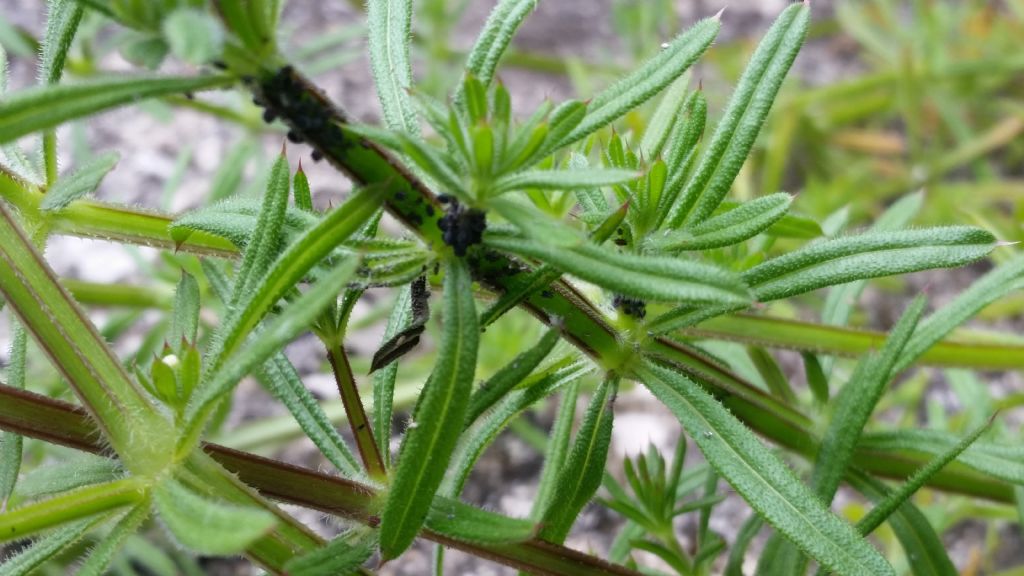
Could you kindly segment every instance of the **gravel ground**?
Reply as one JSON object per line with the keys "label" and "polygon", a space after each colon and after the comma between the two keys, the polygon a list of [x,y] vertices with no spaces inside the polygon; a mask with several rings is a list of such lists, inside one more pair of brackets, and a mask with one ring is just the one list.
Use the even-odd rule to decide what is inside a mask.
{"label": "gravel ground", "polygon": [[[173,122],[138,109],[111,112],[89,123],[81,135],[91,150],[122,150],[121,163],[103,184],[98,196],[108,200],[153,207],[161,206],[162,188],[174,174],[184,148],[192,150],[177,193],[168,209],[181,211],[202,203],[212,175],[241,132],[211,118],[187,111],[176,113]],[[577,56],[593,61],[621,62],[622,47],[609,20],[611,0],[545,0],[524,25],[515,43],[524,49],[561,56]],[[535,452],[515,437],[506,435],[481,461],[463,495],[467,500],[510,514],[528,513],[542,462]],[[677,420],[644,390],[634,389],[619,395],[610,469],[617,470],[623,456],[636,454],[651,443],[670,455],[679,437]],[[47,257],[61,275],[101,282],[138,282],[144,280],[137,265],[117,244],[57,236],[50,241]],[[360,57],[338,69],[316,76],[321,86],[356,118],[372,123],[380,117],[365,57]],[[812,40],[796,61],[795,72],[805,83],[819,85],[847,77],[859,69],[844,43]],[[720,42],[759,37],[788,0],[729,0]],[[565,78],[507,68],[500,73],[519,110],[530,110],[544,98],[561,99],[575,95]],[[297,37],[309,37],[356,17],[349,3],[291,0],[285,18]],[[568,545],[579,550],[606,551],[620,524],[616,517],[596,506],[585,513],[568,540]],[[324,370],[321,352],[312,339],[302,339],[288,350],[312,390],[325,396],[332,394],[333,382]],[[231,423],[282,412],[280,408],[252,382],[242,385]],[[326,206],[348,191],[348,183],[324,166],[305,162],[320,206]],[[4,17],[35,32],[41,30],[43,13],[39,0],[0,0]],[[730,539],[750,512],[734,495],[716,508],[711,528]],[[865,302],[872,326],[890,327],[902,308],[902,301],[869,290]],[[425,574],[432,548],[420,543],[412,551],[379,571],[386,576]],[[468,48],[494,1],[472,1],[452,43],[458,48]],[[981,524],[967,523],[948,534],[951,552],[962,562],[967,562],[971,549],[985,538]],[[482,576],[515,573],[452,551],[445,557],[451,573]],[[676,0],[680,22],[687,23],[716,12],[726,4],[717,0]],[[978,270],[968,269],[950,276],[945,271],[932,294],[937,304],[976,277]],[[1015,527],[1002,534],[1007,540],[1000,559],[1010,565],[1023,561],[1020,531]],[[323,465],[310,445],[300,443],[289,447],[283,457],[314,468]],[[379,328],[356,333],[352,343],[355,354],[370,354],[379,339]],[[23,86],[34,80],[33,63],[17,58],[12,64],[13,87]],[[205,564],[209,574],[250,574],[254,571],[244,563],[219,561]],[[1018,375],[996,375],[989,382],[1003,392],[1024,389]],[[317,513],[295,511],[327,535],[336,528]],[[695,526],[686,522],[679,527],[684,546],[691,546]],[[780,359],[797,374],[801,372],[796,355],[781,354]],[[123,352],[135,348],[141,336],[117,342]],[[830,12],[830,2],[815,2],[816,18]],[[0,322],[0,349],[7,351],[7,325]],[[270,154],[280,145],[280,139],[267,138],[262,144]],[[701,66],[696,73],[715,82],[715,71]],[[139,249],[141,259],[152,261],[158,256],[154,250]],[[125,66],[115,54],[105,60],[112,68]],[[67,129],[60,132],[65,142],[78,136]],[[928,275],[918,275],[914,284],[931,282]],[[65,146],[62,165],[72,161]],[[550,421],[551,414],[540,414],[543,425]],[[98,311],[94,320],[101,321],[106,315]],[[309,153],[301,148],[292,158]],[[719,82],[723,95],[729,90]],[[941,385],[935,394],[945,394]]]}

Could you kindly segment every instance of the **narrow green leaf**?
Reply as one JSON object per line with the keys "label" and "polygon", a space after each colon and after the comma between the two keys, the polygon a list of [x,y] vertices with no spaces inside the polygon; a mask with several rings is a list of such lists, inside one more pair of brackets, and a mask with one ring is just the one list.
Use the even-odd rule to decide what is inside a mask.
{"label": "narrow green leaf", "polygon": [[[910,501],[905,501],[887,520],[904,550],[907,557],[913,559],[909,568],[915,576],[957,576],[959,572],[949,557],[946,546],[925,515]],[[887,486],[881,481],[863,472],[853,470],[847,479],[854,489],[876,502],[882,501],[891,493]]]}
{"label": "narrow green leaf", "polygon": [[731,547],[726,565],[723,572],[724,576],[744,576],[743,567],[747,551],[751,543],[760,531],[764,524],[764,520],[759,514],[752,514],[743,524],[736,535],[736,539]]}
{"label": "narrow green leaf", "polygon": [[683,301],[746,304],[749,300],[747,289],[733,273],[704,263],[665,257],[630,255],[606,250],[596,245],[586,244],[572,248],[560,248],[529,240],[493,235],[485,236],[485,243],[494,248],[538,259],[590,282],[625,295],[648,299],[675,302]]}
{"label": "narrow green leaf", "polygon": [[360,263],[357,258],[348,258],[322,277],[308,290],[288,306],[236,354],[231,356],[211,374],[209,379],[196,392],[186,411],[186,420],[189,424],[189,429],[179,442],[179,451],[189,451],[198,439],[219,401],[230,392],[242,378],[264,363],[309,326],[334,299],[354,274]]}
{"label": "narrow green leaf", "polygon": [[658,224],[660,228],[670,214],[686,182],[691,169],[697,158],[698,145],[704,133],[707,117],[707,102],[702,90],[692,93],[683,106],[683,116],[677,121],[674,133],[670,142],[666,162],[670,176],[660,202]]}
{"label": "narrow green leaf", "polygon": [[731,484],[757,512],[822,565],[845,575],[865,575],[895,574],[893,570],[876,550],[847,524],[835,516],[796,477],[790,469],[769,450],[734,416],[700,386],[681,375],[646,361],[637,369],[637,376],[677,417],[717,472]]}
{"label": "narrow green leaf", "polygon": [[[840,326],[845,325],[856,302],[867,283],[866,281],[856,281],[844,285],[838,286],[830,290],[823,307],[821,317],[822,323]],[[924,196],[923,192],[917,192],[903,197],[887,209],[873,224],[871,229],[877,231],[889,231],[901,229],[907,226],[912,218],[920,209],[923,203]]]}
{"label": "narrow green leaf", "polygon": [[802,351],[801,354],[805,370],[805,374],[809,387],[816,402],[820,404],[824,404],[828,402],[830,393],[829,388],[828,379],[817,355],[811,352],[806,351]]}
{"label": "narrow green leaf", "polygon": [[[317,446],[323,456],[347,477],[356,477],[359,472],[359,464],[336,428],[311,392],[302,382],[295,368],[283,352],[278,351],[256,373],[260,383],[279,401],[286,407],[307,437]],[[229,301],[230,295],[229,283],[225,275],[208,260],[202,260],[203,269],[218,297],[225,302]]]}
{"label": "narrow green leaf", "polygon": [[880,502],[863,518],[857,524],[857,529],[864,535],[869,534],[890,516],[899,507],[926,484],[931,477],[948,464],[953,461],[979,438],[986,431],[991,427],[992,419],[971,432],[959,442],[935,458],[905,481],[898,489],[889,494]]}
{"label": "narrow green leaf", "polygon": [[161,28],[171,53],[186,62],[196,65],[205,64],[219,57],[223,51],[224,41],[224,31],[220,22],[207,11],[189,7],[181,7],[176,9],[163,19]]}
{"label": "narrow green leaf", "polygon": [[177,541],[189,549],[206,554],[226,555],[240,553],[255,541],[270,532],[276,523],[274,516],[267,511],[253,507],[245,507],[211,499],[196,492],[173,478],[167,478],[153,490],[154,503],[162,521]]}
{"label": "narrow green leaf", "polygon": [[231,148],[213,176],[208,195],[208,201],[212,203],[232,196],[238,189],[243,177],[246,166],[256,150],[253,142],[247,139],[241,139]]}
{"label": "narrow green leaf", "polygon": [[[573,189],[579,205],[585,217],[599,217],[604,218],[609,210],[607,200],[603,192],[597,187]],[[586,156],[576,152],[573,152],[570,157],[568,163],[569,170],[584,170],[588,168],[589,164]]]}
{"label": "narrow green leaf", "polygon": [[[72,0],[49,0],[46,29],[42,47],[42,56],[39,64],[40,80],[42,85],[53,85],[58,83],[63,73],[66,57],[78,28],[84,11],[81,4]],[[46,173],[46,180],[49,185],[57,180],[56,131],[50,130],[43,134],[43,157]]]}
{"label": "narrow green leaf", "polygon": [[[492,10],[467,58],[466,71],[478,79],[486,86],[491,83],[500,58],[507,48],[519,26],[528,14],[535,9],[538,0],[501,0]],[[462,100],[458,92],[455,98],[457,102]]]}
{"label": "narrow green leaf", "polygon": [[78,541],[99,524],[106,520],[106,516],[83,519],[66,524],[44,537],[37,540],[30,546],[19,552],[4,559],[0,566],[0,571],[6,576],[27,576],[44,563]]}
{"label": "narrow green leaf", "polygon": [[171,326],[168,339],[168,343],[176,350],[182,346],[182,342],[193,344],[197,343],[200,307],[200,295],[198,283],[195,278],[183,269],[176,289]]}
{"label": "narrow green leaf", "polygon": [[137,504],[145,499],[145,484],[136,477],[129,477],[89,486],[60,494],[45,500],[19,506],[0,515],[0,543],[27,537],[79,519],[100,516],[104,517],[107,513],[126,506]]}
{"label": "narrow green leaf", "polygon": [[666,91],[650,120],[645,127],[639,148],[644,158],[653,159],[660,157],[665,146],[669,141],[674,129],[678,126],[679,118],[682,114],[688,97],[687,90],[690,80],[690,73],[679,76]]}
{"label": "narrow green leaf", "polygon": [[[880,353],[866,355],[858,365],[846,386],[841,389],[834,402],[834,413],[818,449],[817,458],[809,485],[822,501],[829,504],[835,495],[854,455],[857,443],[886,387],[896,375],[893,368],[902,353],[920,318],[926,302],[924,298],[920,296],[913,301],[893,328]],[[806,571],[806,560],[793,544],[777,534],[770,539],[758,564],[758,574],[790,574]]]}
{"label": "narrow green leaf", "polygon": [[488,205],[516,227],[526,236],[535,240],[558,246],[578,246],[584,242],[584,236],[574,228],[540,210],[529,199],[512,196],[507,196],[500,198],[493,198],[488,201]]}
{"label": "narrow green leaf", "polygon": [[663,250],[673,251],[680,250],[705,250],[729,246],[747,240],[766,230],[782,218],[788,210],[792,202],[792,196],[785,193],[777,193],[747,202],[710,219],[688,230],[673,231],[661,236],[652,238],[654,245]]}
{"label": "narrow green leaf", "polygon": [[[398,362],[393,362],[373,373],[373,397],[372,420],[374,436],[378,444],[378,449],[384,461],[385,467],[390,467],[391,459],[390,443],[393,419],[394,392],[398,369]],[[407,328],[413,320],[411,291],[411,286],[406,286],[400,290],[394,304],[385,329],[382,342],[386,343]]]}
{"label": "narrow green leaf", "polygon": [[544,462],[541,478],[538,484],[538,490],[531,511],[531,518],[540,519],[550,507],[560,473],[563,469],[570,450],[571,435],[576,415],[576,408],[580,385],[579,380],[575,380],[564,390],[559,404],[558,411],[548,441],[544,456]]}
{"label": "narrow green leaf", "polygon": [[243,258],[236,274],[234,293],[231,304],[237,306],[252,292],[258,280],[263,276],[279,254],[283,240],[283,230],[289,195],[289,169],[287,158],[282,153],[275,162],[270,174],[256,226],[243,253]]}
{"label": "narrow green leaf", "polygon": [[[0,513],[6,509],[8,501],[16,485],[21,467],[23,452],[23,439],[21,435],[7,431],[0,431]],[[7,380],[6,385],[19,389],[25,389],[25,379],[27,344],[27,333],[17,320],[12,320],[12,339],[7,370]]]}
{"label": "narrow green leaf", "polygon": [[142,524],[150,515],[150,506],[148,502],[137,506],[126,513],[109,532],[91,550],[85,560],[78,569],[75,576],[103,576],[116,555],[124,544],[125,540],[136,532]]}
{"label": "narrow green leaf", "polygon": [[557,142],[555,149],[567,146],[580,140],[612,122],[648,100],[682,75],[712,43],[720,27],[718,16],[702,20],[673,40],[655,56],[629,75],[623,78],[593,98],[589,103],[586,116],[573,131]]}
{"label": "narrow green leaf", "polygon": [[961,226],[914,230],[872,232],[813,243],[758,265],[743,273],[743,278],[751,287],[758,300],[767,301],[796,295],[823,287],[857,280],[912,272],[929,269],[961,266],[984,257],[995,247],[995,238],[988,232],[978,228]]}
{"label": "narrow green leaf", "polygon": [[[960,439],[949,433],[933,430],[916,429],[887,432],[866,433],[861,438],[854,464],[862,466],[862,460],[869,460],[879,453],[894,454],[906,453],[911,454],[923,454],[937,457],[957,444]],[[957,462],[982,473],[1015,485],[1024,485],[1024,446],[986,442],[975,442],[958,457]]]}
{"label": "narrow green leaf", "polygon": [[722,201],[747,157],[784,79],[806,37],[810,19],[810,8],[807,1],[791,5],[783,11],[764,37],[752,57],[694,174],[684,188],[680,202],[674,206],[666,221],[669,227],[678,229],[683,223],[698,224],[709,217]]}
{"label": "narrow green leaf", "polygon": [[497,405],[487,412],[463,435],[467,439],[459,445],[451,467],[454,473],[449,474],[443,487],[443,493],[453,497],[460,495],[464,485],[476,462],[483,453],[497,438],[524,410],[561,389],[574,383],[593,370],[593,366],[581,361],[571,362],[571,357],[556,364],[550,369],[541,374],[531,377],[519,388],[506,395]]}
{"label": "narrow green leaf", "polygon": [[313,212],[312,194],[308,178],[302,168],[300,160],[299,168],[295,174],[293,181],[293,191],[295,204],[300,208],[309,212]]}
{"label": "narrow green leaf", "polygon": [[376,212],[383,199],[377,189],[369,188],[359,191],[292,242],[276,260],[259,281],[254,283],[252,291],[245,302],[239,305],[241,311],[230,318],[231,326],[225,326],[223,331],[224,337],[219,354],[211,354],[212,358],[222,358],[232,353],[262,318],[280,299],[339,246],[358,231]]}
{"label": "narrow green leaf", "polygon": [[70,85],[56,85],[23,90],[9,96],[0,101],[0,143],[5,143],[34,132],[55,127],[67,121],[126,104],[131,104],[149,98],[229,86],[235,79],[224,75],[208,75],[199,77],[135,76],[107,78]]}
{"label": "narrow green leaf", "polygon": [[912,338],[898,364],[899,370],[909,366],[946,336],[954,328],[962,324],[975,315],[984,307],[1007,294],[1024,288],[1024,255],[1020,255],[989,272],[974,283],[951,302],[924,320]]}
{"label": "narrow green leaf", "polygon": [[290,576],[331,576],[356,573],[357,569],[368,560],[374,551],[377,539],[376,534],[372,531],[364,529],[354,529],[337,536],[324,546],[290,560],[284,564],[285,572]]}
{"label": "narrow green leaf", "polygon": [[556,329],[549,329],[534,346],[518,355],[509,363],[504,366],[476,390],[471,397],[467,417],[467,426],[471,425],[482,414],[496,403],[517,385],[523,381],[548,355],[560,339],[560,332]]}
{"label": "narrow green leaf", "polygon": [[576,169],[561,170],[533,170],[515,173],[500,177],[495,181],[490,189],[490,194],[497,195],[509,192],[533,189],[545,191],[553,191],[587,189],[626,183],[636,179],[642,175],[634,171],[628,170],[601,168]]}
{"label": "narrow green leaf", "polygon": [[17,492],[20,498],[29,500],[52,496],[88,485],[112,481],[124,475],[125,471],[116,460],[87,454],[80,454],[64,461],[39,467],[27,473]]}
{"label": "narrow green leaf", "polygon": [[461,260],[453,260],[448,263],[444,288],[443,327],[437,363],[425,385],[412,415],[412,421],[402,443],[399,458],[381,516],[381,554],[386,559],[395,558],[409,546],[425,520],[433,498],[441,483],[466,417],[475,369],[479,331],[469,271]]}
{"label": "narrow green leaf", "polygon": [[564,541],[577,517],[599,488],[604,472],[610,444],[613,424],[613,406],[618,387],[618,378],[606,378],[595,390],[571,450],[554,486],[551,498],[552,504],[542,516],[540,537],[556,544]]}
{"label": "narrow green leaf", "polygon": [[504,544],[527,541],[534,535],[536,527],[533,522],[527,519],[512,518],[486,511],[474,506],[453,499],[437,497],[432,504],[425,525],[431,530],[457,540],[477,544]]}
{"label": "narrow green leaf", "polygon": [[861,434],[885,388],[897,374],[895,367],[923,312],[927,300],[920,296],[912,302],[891,331],[885,345],[877,355],[867,355],[859,364],[847,385],[841,389],[834,402],[835,412],[821,442],[811,484],[816,493],[826,502],[831,502],[848,467]]}
{"label": "narrow green leaf", "polygon": [[773,394],[781,400],[789,404],[795,404],[797,400],[787,378],[778,364],[768,351],[763,348],[754,346],[747,346],[747,352],[753,364]]}
{"label": "narrow green leaf", "polygon": [[108,152],[96,156],[74,171],[58,178],[45,194],[39,206],[42,211],[58,211],[66,207],[72,202],[90,194],[95,191],[103,179],[116,165],[120,157],[117,152]]}
{"label": "narrow green leaf", "polygon": [[409,58],[409,49],[411,37],[412,0],[370,0],[367,5],[367,19],[369,50],[374,80],[387,128],[416,137],[420,132],[414,105],[408,92],[412,85],[412,73]]}

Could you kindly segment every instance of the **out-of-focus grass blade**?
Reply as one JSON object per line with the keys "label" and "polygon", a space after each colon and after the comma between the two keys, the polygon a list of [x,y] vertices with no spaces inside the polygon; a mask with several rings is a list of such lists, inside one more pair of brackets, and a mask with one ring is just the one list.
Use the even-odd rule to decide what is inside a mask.
{"label": "out-of-focus grass blade", "polygon": [[126,539],[136,532],[141,525],[150,516],[150,506],[147,502],[128,511],[117,523],[91,550],[88,556],[76,572],[76,576],[103,576],[116,555],[123,545]]}
{"label": "out-of-focus grass blade", "polygon": [[443,312],[444,322],[437,363],[422,392],[412,416],[412,421],[404,438],[381,518],[380,551],[385,559],[395,558],[410,545],[425,520],[434,496],[440,486],[464,423],[471,393],[475,369],[479,331],[469,271],[461,260],[451,260],[446,269]]}

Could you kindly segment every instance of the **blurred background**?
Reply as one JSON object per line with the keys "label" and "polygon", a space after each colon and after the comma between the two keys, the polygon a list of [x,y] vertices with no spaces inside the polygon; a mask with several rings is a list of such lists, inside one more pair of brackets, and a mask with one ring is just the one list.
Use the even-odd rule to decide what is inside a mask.
{"label": "blurred background", "polygon": [[[897,199],[921,191],[925,197],[913,225],[972,223],[988,228],[1008,242],[1024,235],[1024,1],[928,0],[813,1],[812,32],[732,193],[741,200],[783,190],[799,194],[794,210],[817,220],[825,234],[866,227]],[[543,0],[521,29],[499,72],[519,116],[529,114],[544,99],[588,98],[695,21],[725,8],[720,38],[693,71],[690,81],[706,90],[713,124],[754,47],[787,0]],[[285,134],[280,126],[263,124],[259,110],[242,95],[226,93],[146,102],[61,129],[61,164],[65,169],[106,150],[119,150],[123,158],[96,194],[104,200],[178,212],[233,194],[257,194]],[[374,124],[380,116],[366,53],[362,0],[291,0],[287,5],[281,42],[287,54],[357,120]],[[881,406],[896,424],[964,431],[998,404],[1019,405],[1024,389],[1020,374],[925,369],[906,378]],[[1024,543],[1014,511],[963,498],[925,494],[918,503],[943,535],[962,574],[1024,575]],[[495,1],[491,0],[417,0],[414,24],[414,68],[420,89],[443,98],[459,75],[463,59]],[[178,273],[166,253],[93,240],[53,236],[46,255],[62,276],[91,282],[152,286],[155,299],[170,297]],[[530,438],[550,426],[552,411],[541,407],[485,454],[464,495],[467,500],[511,514],[528,513],[542,461]],[[323,464],[279,406],[253,382],[242,385],[217,440],[315,468]],[[991,264],[872,282],[853,317],[852,325],[884,330],[891,326],[909,297],[926,287],[936,307],[958,293]],[[678,424],[654,399],[637,389],[618,398],[611,473],[621,476],[621,461],[653,445],[670,456],[679,437]],[[43,0],[0,0],[0,41],[10,61],[10,90],[34,84],[38,40],[46,17]],[[69,59],[69,79],[152,64],[130,36],[87,17]],[[250,574],[256,571],[245,563],[186,559],[176,548],[135,540],[117,569],[127,574]],[[148,337],[163,315],[135,301],[92,310],[93,318],[125,358],[150,356],[159,342]],[[350,340],[356,371],[364,375],[392,295],[376,290],[357,311],[359,329]],[[623,522],[618,514],[593,505],[576,525],[567,545],[605,555]],[[514,313],[486,335],[483,372],[508,360],[525,335],[540,334],[532,319]],[[301,157],[320,208],[336,203],[350,187],[339,174],[311,161],[308,148],[288,144],[293,168]],[[328,400],[335,384],[313,338],[295,343],[288,352],[312,389]],[[1018,293],[986,309],[973,328],[1023,333],[1024,294]],[[732,496],[715,508],[710,527],[731,542],[750,510]],[[408,406],[428,366],[429,355],[403,364],[398,403]],[[424,544],[381,570],[381,574],[426,574],[431,549]],[[451,574],[511,574],[505,569],[450,552],[446,559]],[[54,396],[68,395],[39,353],[34,354],[35,385]],[[778,315],[818,320],[823,295],[771,310]],[[891,532],[881,529],[877,540],[900,569],[908,566]],[[782,351],[773,357],[795,381],[803,378],[799,355]],[[632,112],[617,129],[640,132],[654,106]],[[29,466],[64,453],[30,441]],[[684,549],[693,544],[696,519],[688,516],[676,528]],[[863,513],[862,502],[839,498],[838,511],[852,519]],[[327,535],[338,528],[315,513],[303,517]],[[187,65],[164,60],[161,71],[188,71]],[[0,322],[0,350],[8,350],[7,321]],[[637,554],[638,561],[666,571],[654,558]],[[994,251],[993,260],[1010,257],[1018,247]],[[337,401],[327,400],[330,415],[343,416]],[[760,546],[755,542],[747,565],[752,566]]]}

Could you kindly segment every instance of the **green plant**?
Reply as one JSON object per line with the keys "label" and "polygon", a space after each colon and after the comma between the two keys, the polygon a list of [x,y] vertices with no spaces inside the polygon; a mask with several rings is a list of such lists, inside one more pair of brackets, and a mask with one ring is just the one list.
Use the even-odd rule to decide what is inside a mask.
{"label": "green plant", "polygon": [[[886,433],[866,430],[887,385],[915,363],[939,360],[975,367],[1020,368],[1024,349],[1017,339],[974,341],[946,337],[986,305],[1024,285],[1024,260],[1017,256],[994,269],[952,302],[923,319],[924,298],[914,301],[887,338],[844,331],[850,299],[832,302],[832,322],[803,326],[745,310],[835,285],[833,294],[855,296],[869,278],[964,265],[984,258],[999,244],[990,232],[969,226],[916,229],[885,225],[859,235],[822,237],[823,225],[788,211],[792,198],[783,192],[740,203],[726,200],[808,31],[810,6],[789,5],[762,39],[712,134],[704,139],[708,105],[701,90],[689,91],[685,72],[711,45],[720,26],[718,16],[700,21],[634,71],[588,100],[543,105],[520,122],[508,92],[494,76],[502,55],[535,0],[502,0],[491,14],[448,101],[440,102],[412,86],[409,37],[413,3],[373,1],[367,7],[369,50],[386,126],[355,125],[288,60],[276,41],[282,3],[269,0],[139,3],[52,1],[43,48],[43,86],[11,93],[0,100],[0,139],[7,155],[0,179],[0,288],[19,325],[1,406],[3,499],[13,503],[0,517],[0,540],[40,537],[3,565],[7,573],[25,573],[93,534],[81,571],[100,574],[153,516],[178,544],[203,555],[243,554],[274,574],[366,573],[373,553],[385,561],[400,557],[417,536],[530,572],[545,574],[630,574],[634,570],[562,547],[577,517],[604,484],[608,506],[631,520],[611,557],[624,563],[632,550],[654,552],[680,573],[705,573],[724,545],[707,527],[721,477],[777,532],[761,562],[764,573],[805,570],[808,558],[839,574],[887,574],[895,570],[865,536],[887,517],[910,556],[934,557],[933,574],[952,567],[933,528],[908,498],[923,485],[1010,504],[1024,482],[1024,454],[999,438],[977,442],[987,423],[966,435],[904,429]],[[283,122],[291,140],[304,142],[358,187],[343,203],[321,214],[313,208],[309,180],[301,170],[292,175],[284,152],[271,164],[260,199],[235,196],[174,218],[87,199],[117,159],[106,155],[61,176],[56,169],[56,125],[134,101],[228,87],[249,91],[268,122]],[[173,299],[126,289],[138,306],[169,309],[152,348],[123,365],[83,312],[83,305],[110,297],[103,286],[61,285],[40,254],[50,233],[94,236],[174,250],[165,260],[178,271]],[[482,451],[524,411],[560,394],[559,417],[543,447],[546,463],[530,517],[510,518],[460,502],[463,485]],[[211,443],[233,390],[250,373],[285,407],[335,470],[332,474],[304,470]],[[605,472],[617,391],[638,384],[646,387],[674,414],[709,466],[684,476],[682,442],[670,469],[656,452],[625,466],[632,496]],[[68,50],[84,17],[105,19],[130,32],[127,51],[154,68],[168,53],[201,66],[198,76],[106,76],[60,84]],[[355,306],[368,288],[401,287],[373,367],[373,408],[367,412],[345,344]],[[759,323],[763,346],[789,339],[816,339],[804,357],[814,396],[805,403],[760,347],[716,357],[701,346],[698,338]],[[323,343],[356,448],[354,453],[281,350],[307,330]],[[388,448],[398,388],[396,366],[421,360],[404,356],[431,327],[427,284],[441,289],[438,342],[396,455]],[[34,471],[52,478],[45,492],[17,480],[23,449],[18,433],[104,455],[105,460],[68,458]],[[78,407],[24,391],[27,335],[31,335],[81,403]],[[484,372],[490,335],[516,320],[519,307],[549,327],[536,343],[512,338],[517,355]],[[343,534],[326,543],[270,500],[311,507],[352,521]],[[870,519],[854,527],[828,509],[842,481],[879,503]],[[690,557],[673,538],[673,518],[690,510],[701,512],[700,550]],[[608,132],[609,126],[665,91],[643,134]],[[837,394],[833,355],[858,354],[872,347]],[[814,465],[808,485],[755,434]],[[41,166],[10,143],[42,132]],[[814,239],[777,257],[765,257],[776,238]],[[388,236],[379,224],[385,210],[416,237]],[[250,116],[204,103],[190,105],[244,125]],[[759,526],[752,523],[729,556],[732,570]],[[582,391],[590,391],[583,421],[573,435],[574,408]],[[219,302],[219,321],[204,327],[200,309]],[[704,489],[698,501],[682,504],[695,482]],[[944,346],[960,355],[952,359],[925,354]],[[906,479],[894,491],[878,477]],[[245,149],[226,166],[237,175]],[[758,378],[740,375],[748,358]]]}

